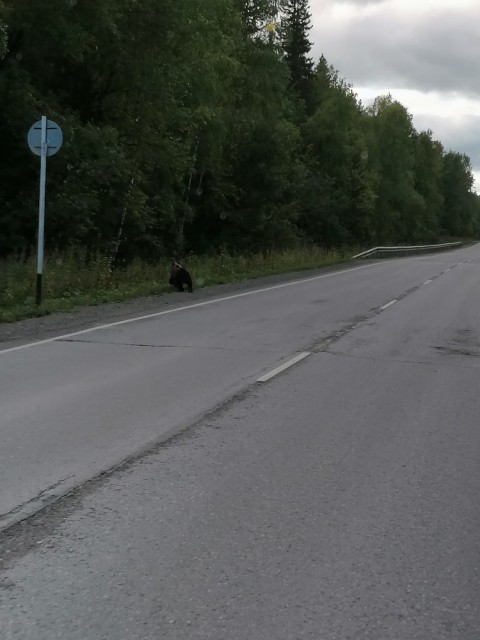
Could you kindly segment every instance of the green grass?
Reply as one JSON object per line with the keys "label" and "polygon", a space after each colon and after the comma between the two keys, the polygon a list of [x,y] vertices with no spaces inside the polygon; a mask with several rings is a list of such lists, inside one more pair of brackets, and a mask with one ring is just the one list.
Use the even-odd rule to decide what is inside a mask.
{"label": "green grass", "polygon": [[[0,262],[0,322],[12,322],[23,318],[43,316],[60,311],[69,311],[79,306],[94,305],[109,302],[119,302],[138,297],[165,294],[171,290],[168,284],[169,261],[162,261],[154,265],[135,260],[126,269],[117,269],[112,273],[107,259],[99,257],[86,264],[82,256],[73,252],[65,256],[50,256],[45,259],[43,282],[43,303],[37,307],[35,303],[35,281],[36,263],[33,259],[26,262],[10,260]],[[356,250],[330,251],[318,248],[310,248],[277,252],[270,252],[248,256],[233,256],[227,255],[208,257],[191,256],[185,266],[191,271],[196,288],[216,284],[230,283],[263,276],[311,269],[338,264],[347,261]]]}

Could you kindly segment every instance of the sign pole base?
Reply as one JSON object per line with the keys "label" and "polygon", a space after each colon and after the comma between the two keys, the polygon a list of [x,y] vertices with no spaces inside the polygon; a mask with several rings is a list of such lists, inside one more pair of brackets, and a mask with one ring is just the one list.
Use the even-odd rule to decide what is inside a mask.
{"label": "sign pole base", "polygon": [[38,307],[41,303],[42,299],[42,274],[37,273],[36,280],[36,304]]}

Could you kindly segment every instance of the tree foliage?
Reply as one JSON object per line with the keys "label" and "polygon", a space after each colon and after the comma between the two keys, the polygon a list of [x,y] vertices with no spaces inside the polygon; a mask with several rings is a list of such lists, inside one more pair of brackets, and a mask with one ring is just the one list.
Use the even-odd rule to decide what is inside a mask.
{"label": "tree foliage", "polygon": [[0,60],[3,59],[7,51],[7,29],[6,25],[4,21],[4,9],[2,4],[0,4]]}
{"label": "tree foliage", "polygon": [[445,149],[429,132],[416,132],[409,112],[390,96],[379,97],[371,108],[363,108],[352,89],[322,57],[314,67],[310,54],[310,14],[307,0],[102,0],[0,0],[0,134],[3,152],[0,162],[0,257],[12,254],[27,255],[35,245],[39,161],[26,148],[26,132],[43,113],[59,123],[64,131],[64,147],[48,164],[46,249],[62,251],[74,245],[118,259],[151,258],[193,252],[262,250],[304,243],[335,246],[347,243],[400,242],[430,242],[445,236],[471,236],[479,230],[480,200],[473,190],[472,169],[468,157]]}
{"label": "tree foliage", "polygon": [[289,67],[291,84],[302,99],[309,107],[310,99],[310,86],[314,64],[309,55],[312,45],[308,37],[308,33],[311,29],[311,17],[308,0],[282,0],[281,38],[285,59]]}

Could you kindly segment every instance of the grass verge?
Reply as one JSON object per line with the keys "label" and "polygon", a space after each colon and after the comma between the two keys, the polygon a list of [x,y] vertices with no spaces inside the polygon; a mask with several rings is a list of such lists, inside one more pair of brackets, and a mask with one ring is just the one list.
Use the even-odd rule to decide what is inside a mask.
{"label": "grass verge", "polygon": [[[79,306],[95,305],[108,302],[119,302],[138,297],[164,294],[171,290],[168,284],[169,264],[166,260],[153,265],[136,260],[124,268],[111,269],[108,259],[98,257],[86,264],[84,257],[75,251],[63,256],[50,256],[45,259],[43,282],[43,303],[38,307],[35,303],[35,278],[36,264],[33,259],[26,262],[10,260],[0,262],[0,322],[11,322],[30,317],[37,317],[61,311],[69,311]],[[355,249],[341,250],[328,250],[317,248],[310,248],[245,256],[224,255],[211,257],[190,256],[186,265],[192,274],[195,288],[211,285],[230,283],[270,275],[311,269],[339,264],[346,261],[355,253]]]}

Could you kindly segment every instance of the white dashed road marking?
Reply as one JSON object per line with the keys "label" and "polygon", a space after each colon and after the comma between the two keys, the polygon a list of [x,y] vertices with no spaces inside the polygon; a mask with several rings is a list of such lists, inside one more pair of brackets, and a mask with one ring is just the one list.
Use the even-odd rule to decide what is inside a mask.
{"label": "white dashed road marking", "polygon": [[265,382],[269,380],[290,367],[299,362],[307,357],[312,354],[309,352],[302,352],[290,360],[276,368],[270,372],[261,377],[257,379],[257,382]]}
{"label": "white dashed road marking", "polygon": [[381,307],[380,308],[381,311],[383,311],[394,305],[397,301],[395,298],[394,300],[393,300],[386,304]]}

